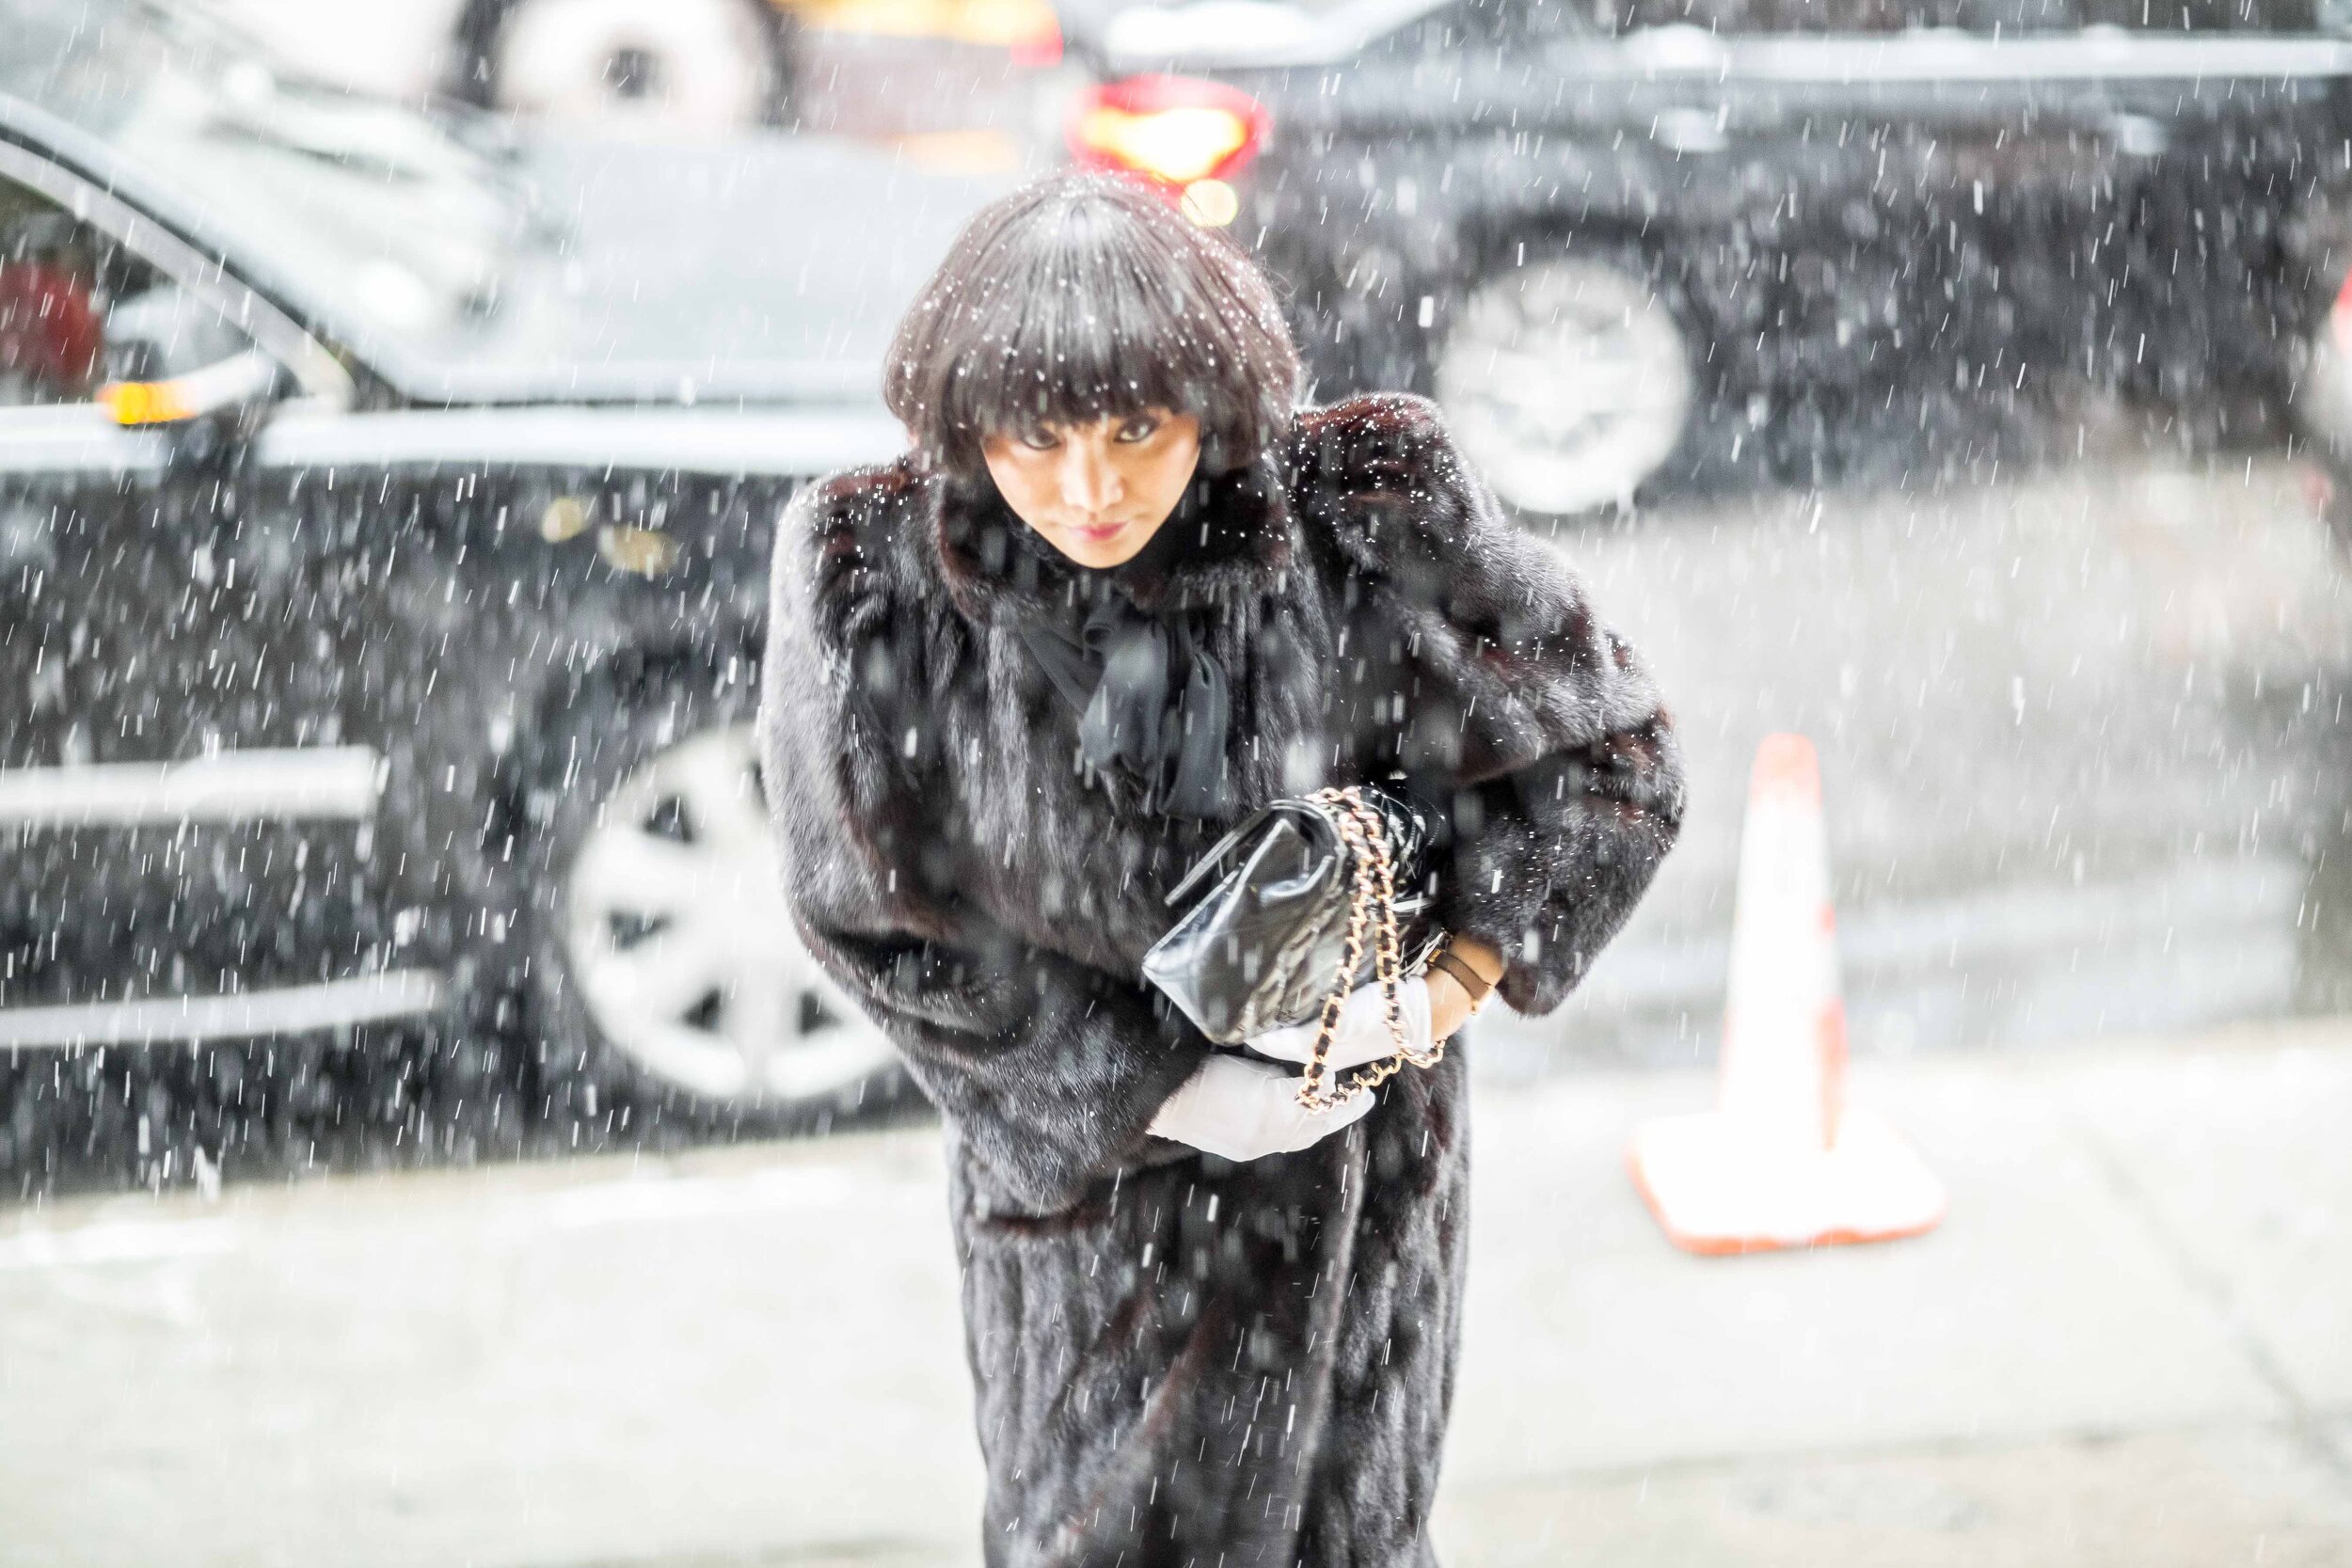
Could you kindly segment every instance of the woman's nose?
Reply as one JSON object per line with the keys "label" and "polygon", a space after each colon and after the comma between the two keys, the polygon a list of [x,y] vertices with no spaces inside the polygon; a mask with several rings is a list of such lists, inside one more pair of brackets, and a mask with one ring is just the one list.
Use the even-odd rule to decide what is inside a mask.
{"label": "woman's nose", "polygon": [[1104,443],[1082,440],[1070,443],[1061,470],[1062,499],[1067,506],[1092,515],[1100,515],[1122,498],[1123,484]]}

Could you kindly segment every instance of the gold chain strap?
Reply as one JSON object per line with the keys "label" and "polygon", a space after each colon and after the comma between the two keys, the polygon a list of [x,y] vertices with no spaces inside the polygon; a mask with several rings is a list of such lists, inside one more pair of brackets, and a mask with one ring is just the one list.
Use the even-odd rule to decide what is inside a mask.
{"label": "gold chain strap", "polygon": [[[1350,851],[1352,869],[1348,925],[1344,949],[1332,989],[1323,1003],[1315,1044],[1296,1098],[1305,1109],[1319,1112],[1334,1108],[1358,1092],[1381,1085],[1407,1063],[1426,1069],[1442,1059],[1445,1042],[1437,1040],[1426,1053],[1415,1051],[1407,1041],[1401,1018],[1401,943],[1395,911],[1394,867],[1384,816],[1364,801],[1359,788],[1322,789],[1309,799],[1331,811],[1343,844]],[[1363,955],[1368,926],[1373,930],[1375,977],[1383,989],[1387,1019],[1397,1051],[1394,1056],[1347,1070],[1324,1087],[1330,1047]]]}

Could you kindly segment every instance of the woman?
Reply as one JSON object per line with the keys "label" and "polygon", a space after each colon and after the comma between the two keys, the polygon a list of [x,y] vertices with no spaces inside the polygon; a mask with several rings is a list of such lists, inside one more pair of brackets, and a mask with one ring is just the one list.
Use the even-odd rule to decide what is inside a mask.
{"label": "woman", "polygon": [[[1673,735],[1649,682],[1554,556],[1507,527],[1425,402],[1389,396],[1298,410],[1298,362],[1266,282],[1247,259],[1135,184],[1067,175],[1031,184],[977,216],[898,332],[886,388],[914,451],[804,489],[779,536],[761,744],[799,927],[826,965],[888,1031],[946,1122],[993,1565],[1422,1565],[1458,1338],[1468,1156],[1459,1054],[1317,1116],[1299,1110],[1289,1069],[1213,1048],[1137,977],[1140,957],[1169,924],[1162,895],[1242,813],[1329,784],[1385,781],[1441,809],[1433,857],[1448,960],[1406,986],[1406,1027],[1422,1046],[1454,1033],[1490,983],[1520,1013],[1556,1006],[1628,915],[1677,833],[1682,788]],[[1335,1066],[1393,1053],[1376,992],[1345,1009]],[[1304,1061],[1311,1029],[1255,1039],[1261,1055]]]}

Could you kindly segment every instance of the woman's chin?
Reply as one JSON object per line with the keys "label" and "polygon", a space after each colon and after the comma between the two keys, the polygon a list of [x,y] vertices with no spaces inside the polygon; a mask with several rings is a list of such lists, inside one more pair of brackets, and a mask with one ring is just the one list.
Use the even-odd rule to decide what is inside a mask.
{"label": "woman's chin", "polygon": [[1074,563],[1091,569],[1108,569],[1121,565],[1134,558],[1149,541],[1149,531],[1130,527],[1106,534],[1064,531],[1047,536],[1058,551]]}

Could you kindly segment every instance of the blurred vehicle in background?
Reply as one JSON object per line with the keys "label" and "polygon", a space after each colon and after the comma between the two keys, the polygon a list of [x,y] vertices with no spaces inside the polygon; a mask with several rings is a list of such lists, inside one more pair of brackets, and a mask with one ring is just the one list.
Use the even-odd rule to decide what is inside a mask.
{"label": "blurred vehicle in background", "polygon": [[1060,34],[1050,0],[206,0],[215,10],[318,78],[412,103],[436,94],[576,129],[712,135],[774,123],[875,135],[912,135],[994,126],[1024,131],[1032,114],[1020,90],[1032,69],[1059,61]]}
{"label": "blurred vehicle in background", "polygon": [[[766,138],[754,148],[483,150],[423,114],[311,84],[182,12],[119,0],[15,0],[0,50],[0,1170],[35,1143],[25,1123],[67,1060],[79,1074],[166,1043],[266,1039],[391,1019],[437,1020],[443,1037],[523,1040],[536,1054],[522,1081],[480,1087],[489,1126],[548,1111],[611,1129],[653,1104],[785,1125],[828,1115],[886,1069],[886,1046],[822,977],[789,929],[748,747],[774,518],[797,480],[903,446],[879,402],[879,356],[898,312],[992,183],[915,172],[885,155],[817,137]],[[223,1117],[215,1154],[279,1091],[260,1050],[213,1053],[167,1117]],[[383,1116],[426,1087],[358,1062],[350,1114]]]}
{"label": "blurred vehicle in background", "polygon": [[2003,397],[2069,380],[2276,427],[2291,358],[2311,322],[2310,278],[2285,243],[2292,208],[2344,176],[2352,46],[2300,0],[2208,0],[2151,8],[2137,0],[1195,0],[1066,24],[1103,80],[1072,112],[1069,141],[1081,161],[1143,172],[1183,194],[1199,221],[1228,224],[1295,286],[1301,331],[1324,395],[1401,385],[1435,394],[1503,496],[1527,515],[1564,515],[1629,499],[1654,480],[1744,471],[1818,479],[1823,433],[1929,417],[1921,398]]}
{"label": "blurred vehicle in background", "polygon": [[[2296,403],[2296,422],[2309,440],[2312,461],[2316,465],[2317,506],[2340,546],[2352,550],[2352,243],[2343,243],[2325,252],[2344,271],[2328,309],[2303,347]],[[2340,238],[2352,242],[2352,235],[2339,228]]]}
{"label": "blurred vehicle in background", "polygon": [[1063,71],[1062,36],[1052,0],[792,0],[792,83],[786,119],[798,127],[894,142],[934,165],[1000,167],[1024,160],[1045,164],[1058,160],[1060,106],[1077,82]]}

